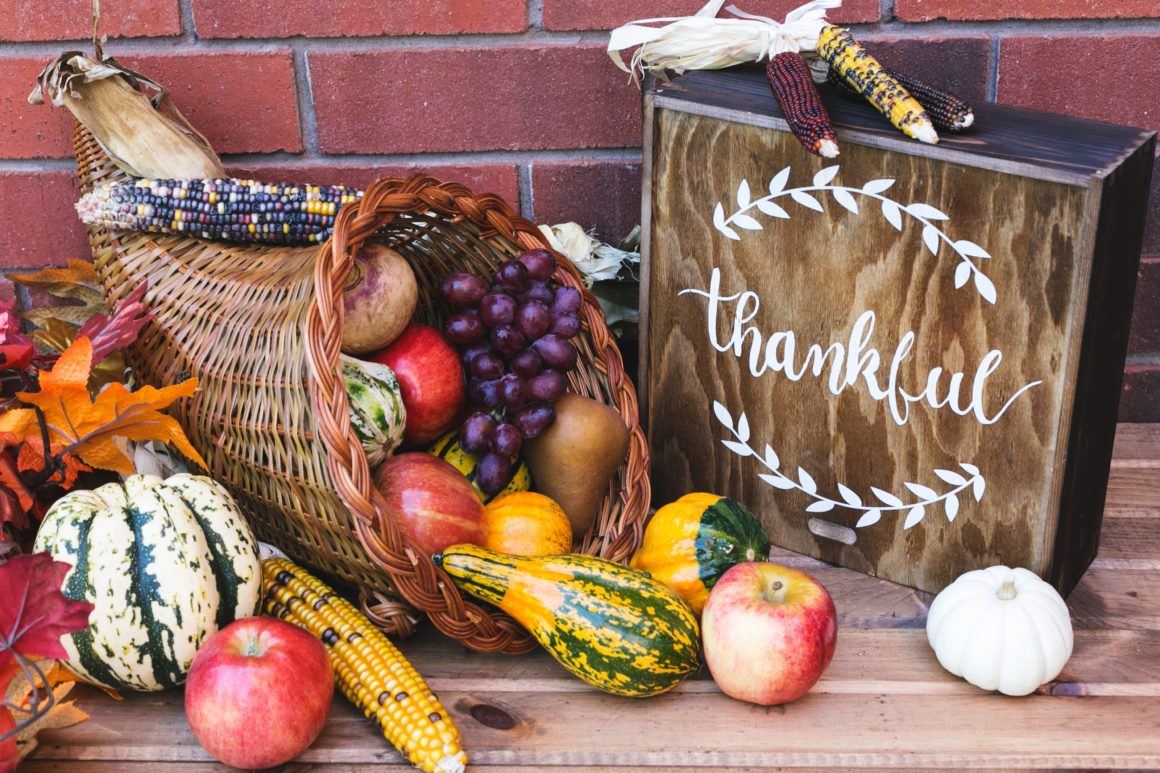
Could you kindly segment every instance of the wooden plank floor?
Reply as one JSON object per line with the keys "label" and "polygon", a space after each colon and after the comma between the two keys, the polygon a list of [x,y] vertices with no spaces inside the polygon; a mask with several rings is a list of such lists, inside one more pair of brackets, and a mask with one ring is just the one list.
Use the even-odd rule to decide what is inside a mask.
{"label": "wooden plank floor", "polygon": [[[516,771],[561,770],[614,771],[646,766],[653,770],[794,768],[798,770],[880,768],[911,771],[952,768],[1018,770],[1158,769],[1160,758],[1160,425],[1122,425],[1119,430],[1100,555],[1068,600],[1076,630],[1075,653],[1060,678],[1035,695],[1018,699],[983,692],[941,670],[926,641],[923,624],[931,596],[782,551],[776,559],[808,569],[830,589],[840,614],[838,647],[832,666],[810,695],[787,706],[763,708],[734,701],[719,693],[705,671],[666,695],[642,701],[601,695],[570,676],[543,652],[514,658],[473,653],[427,630],[400,645],[440,695],[460,729],[473,766]],[[76,727],[43,734],[41,750],[20,769],[28,773],[137,771],[189,773],[222,769],[197,744],[184,721],[181,692],[129,696],[120,704],[92,690],[80,692],[79,702],[92,719]],[[324,734],[286,771],[355,771],[406,764],[357,712],[338,695]]]}

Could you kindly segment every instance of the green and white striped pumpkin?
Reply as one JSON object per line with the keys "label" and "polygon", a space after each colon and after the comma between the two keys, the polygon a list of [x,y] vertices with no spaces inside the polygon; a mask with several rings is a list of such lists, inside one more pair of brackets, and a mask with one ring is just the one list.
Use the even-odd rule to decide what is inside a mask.
{"label": "green and white striped pumpkin", "polygon": [[359,439],[371,468],[381,464],[402,441],[406,424],[406,415],[400,388],[395,373],[387,366],[379,363],[363,361],[341,354],[341,359],[352,427]]}
{"label": "green and white striped pumpkin", "polygon": [[206,477],[179,473],[166,479],[150,475],[131,475],[122,483],[109,483],[94,490],[69,492],[51,507],[41,525],[33,548],[73,565],[62,588],[66,597],[95,604],[87,629],[62,637],[69,667],[85,678],[115,689],[160,690],[181,685],[197,651],[211,634],[236,619],[255,615],[259,608],[262,578],[256,539],[226,488]]}

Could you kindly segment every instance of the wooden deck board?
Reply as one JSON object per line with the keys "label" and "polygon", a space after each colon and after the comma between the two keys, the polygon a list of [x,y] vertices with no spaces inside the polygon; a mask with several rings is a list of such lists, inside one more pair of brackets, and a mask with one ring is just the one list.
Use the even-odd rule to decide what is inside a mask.
{"label": "wooden deck board", "polygon": [[[1037,695],[1016,699],[986,693],[944,672],[927,643],[924,628],[929,595],[780,550],[774,558],[811,571],[832,591],[840,615],[838,648],[830,669],[807,697],[785,707],[761,708],[731,700],[718,691],[705,670],[666,695],[645,701],[602,695],[571,677],[543,651],[515,657],[476,654],[428,629],[399,645],[439,694],[462,732],[473,766],[522,772],[547,770],[608,772],[646,766],[650,771],[791,769],[804,773],[824,769],[890,768],[910,772],[951,768],[1011,770],[1160,769],[1160,529],[1160,425],[1122,425],[1119,432],[1100,555],[1068,600],[1076,630],[1075,653],[1062,674]],[[76,698],[92,719],[73,728],[42,733],[39,752],[20,769],[32,773],[153,773],[158,770],[193,773],[223,770],[197,744],[184,721],[181,692],[129,696],[120,704],[89,688],[78,688]],[[407,767],[402,758],[338,695],[326,728],[316,744],[283,771],[327,773]],[[492,721],[504,713],[511,722]]]}

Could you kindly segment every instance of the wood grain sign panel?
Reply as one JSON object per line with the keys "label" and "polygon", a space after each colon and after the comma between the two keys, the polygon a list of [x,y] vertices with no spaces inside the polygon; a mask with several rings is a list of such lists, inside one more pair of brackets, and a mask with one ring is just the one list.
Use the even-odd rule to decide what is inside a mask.
{"label": "wood grain sign panel", "polygon": [[[656,502],[667,502],[692,489],[728,494],[752,507],[778,545],[926,590],[938,590],[965,570],[998,563],[1028,566],[1067,589],[1094,555],[1098,524],[1073,531],[1080,544],[1061,545],[1066,518],[1083,518],[1065,504],[1069,464],[1103,465],[1103,477],[1079,473],[1087,488],[1106,485],[1108,459],[1092,458],[1076,445],[1074,415],[1082,388],[1089,306],[1095,276],[1103,303],[1131,304],[1131,294],[1118,298],[1092,264],[1101,260],[1099,223],[1108,190],[1054,170],[941,157],[937,152],[907,153],[916,143],[843,141],[841,157],[830,161],[805,154],[791,134],[709,109],[654,107],[650,115],[645,311],[648,334],[642,364]],[[1097,399],[1116,401],[1103,386]]]}

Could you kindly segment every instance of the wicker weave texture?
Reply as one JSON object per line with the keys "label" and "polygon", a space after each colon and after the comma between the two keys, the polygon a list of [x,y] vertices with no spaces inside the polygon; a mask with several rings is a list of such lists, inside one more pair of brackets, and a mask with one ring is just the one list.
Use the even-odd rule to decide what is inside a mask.
{"label": "wicker weave texture", "polygon": [[[156,318],[128,355],[140,380],[160,386],[195,374],[201,381],[198,393],[173,412],[210,467],[210,474],[229,488],[247,514],[258,536],[324,576],[360,588],[365,611],[386,631],[406,636],[416,621],[412,608],[426,614],[438,629],[480,651],[523,652],[534,646],[532,638],[507,616],[465,600],[443,572],[407,545],[386,505],[373,486],[366,459],[350,425],[346,395],[339,365],[342,318],[342,289],[356,250],[370,239],[397,249],[411,264],[421,289],[417,319],[435,325],[445,310],[438,288],[451,270],[488,271],[523,248],[544,247],[538,231],[496,196],[476,196],[463,186],[417,177],[379,180],[367,189],[362,200],[341,210],[332,239],[319,249],[234,244],[93,228],[88,233],[95,263],[110,301],[119,301],[145,280],[149,285],[146,301]],[[647,447],[638,422],[636,395],[598,306],[571,264],[561,259],[556,281],[581,289],[583,330],[576,340],[580,356],[569,389],[616,407],[630,429],[629,456],[610,484],[603,511],[589,534],[580,536],[574,549],[624,562],[639,544],[649,503]],[[80,126],[74,142],[81,191],[124,176]]]}

